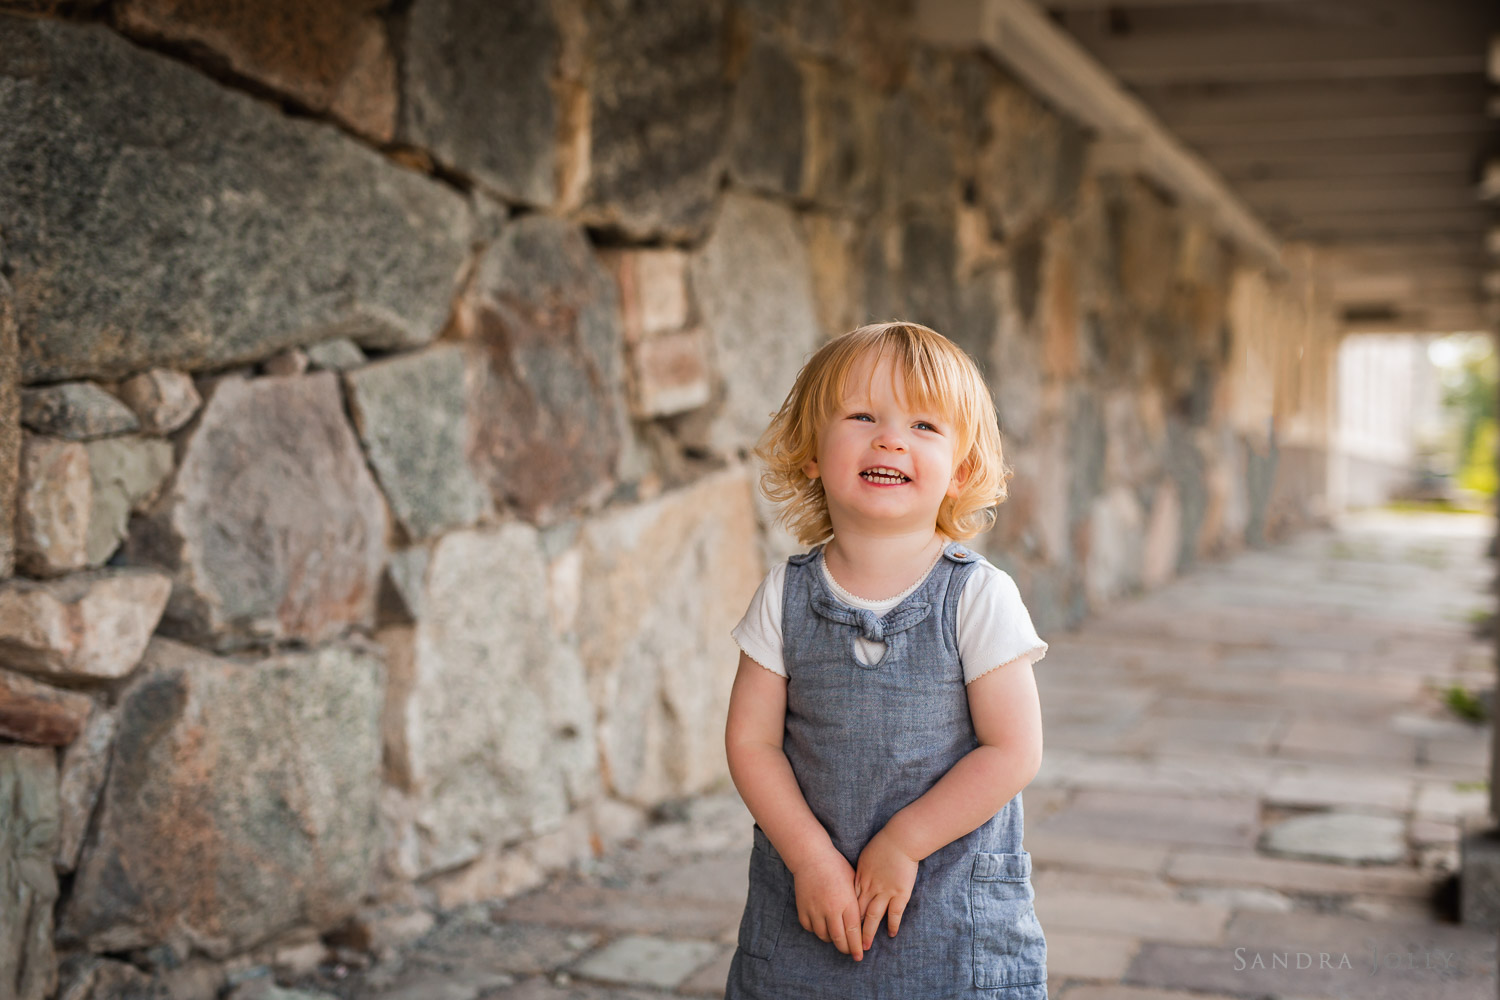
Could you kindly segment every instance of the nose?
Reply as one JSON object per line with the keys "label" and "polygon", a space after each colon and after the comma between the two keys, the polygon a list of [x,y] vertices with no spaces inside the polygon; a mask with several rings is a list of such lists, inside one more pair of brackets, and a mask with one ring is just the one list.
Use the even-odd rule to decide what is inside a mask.
{"label": "nose", "polygon": [[891,430],[886,430],[879,434],[873,441],[873,446],[879,450],[904,453],[906,449],[904,439],[897,433]]}

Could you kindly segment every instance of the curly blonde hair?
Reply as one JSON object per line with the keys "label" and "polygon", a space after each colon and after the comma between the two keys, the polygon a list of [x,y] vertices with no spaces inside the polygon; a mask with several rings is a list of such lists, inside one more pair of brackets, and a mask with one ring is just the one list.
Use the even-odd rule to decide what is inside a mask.
{"label": "curly blonde hair", "polygon": [[996,506],[1008,496],[1005,481],[1013,472],[1004,465],[996,408],[987,385],[972,359],[946,337],[919,323],[896,321],[861,326],[832,340],[817,350],[801,369],[789,393],[754,449],[765,465],[760,484],[765,495],[780,507],[776,518],[804,545],[824,543],[833,533],[821,479],[810,479],[802,469],[817,454],[817,430],[839,408],[850,372],[868,354],[877,362],[888,352],[902,374],[907,397],[917,408],[941,411],[956,427],[955,455],[965,456],[958,465],[969,469],[958,496],[943,498],[935,528],[951,540],[965,540],[993,526]]}

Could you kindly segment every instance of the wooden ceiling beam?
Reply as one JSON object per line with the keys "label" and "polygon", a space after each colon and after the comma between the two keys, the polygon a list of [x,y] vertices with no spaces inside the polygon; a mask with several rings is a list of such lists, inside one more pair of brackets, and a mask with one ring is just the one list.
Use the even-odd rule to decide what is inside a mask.
{"label": "wooden ceiling beam", "polygon": [[1427,137],[1419,143],[1403,137],[1380,136],[1343,139],[1308,139],[1295,142],[1277,143],[1262,139],[1226,140],[1195,143],[1194,148],[1217,164],[1231,168],[1246,162],[1291,162],[1311,160],[1360,160],[1408,157],[1416,153],[1423,156],[1443,155],[1468,158],[1470,171],[1477,167],[1475,152],[1483,147],[1487,134],[1485,120],[1476,116],[1474,133],[1466,135],[1440,135]]}
{"label": "wooden ceiling beam", "polygon": [[1487,54],[1484,43],[1475,41],[1475,27],[1460,31],[1458,25],[1425,25],[1417,23],[1399,28],[1326,30],[1314,25],[1290,25],[1279,28],[1255,25],[1235,30],[1164,32],[1113,35],[1089,31],[1081,24],[1077,31],[1081,43],[1127,84],[1149,86],[1163,84],[1385,78],[1485,74]]}
{"label": "wooden ceiling beam", "polygon": [[1226,88],[1144,88],[1142,95],[1174,130],[1206,125],[1258,127],[1290,123],[1329,122],[1376,117],[1406,118],[1457,114],[1484,115],[1489,90],[1478,78],[1440,78],[1463,85],[1412,90],[1410,80],[1362,81],[1359,87],[1320,86],[1287,88],[1265,84],[1249,84]]}
{"label": "wooden ceiling beam", "polygon": [[1414,303],[1386,318],[1364,319],[1346,315],[1342,324],[1346,335],[1364,333],[1443,334],[1484,330],[1487,325],[1484,306],[1476,303],[1438,303],[1430,304]]}
{"label": "wooden ceiling beam", "polygon": [[1222,6],[1226,4],[1237,4],[1242,6],[1247,2],[1274,4],[1306,3],[1308,0],[1043,0],[1040,6],[1052,11],[1100,11],[1108,9],[1132,8],[1211,7]]}
{"label": "wooden ceiling beam", "polygon": [[1408,139],[1453,135],[1471,136],[1487,134],[1493,125],[1476,109],[1468,112],[1456,113],[1400,116],[1371,113],[1363,117],[1348,116],[1265,122],[1183,122],[1164,114],[1163,119],[1176,134],[1189,144],[1234,143],[1299,143],[1309,140],[1340,140],[1390,137]]}
{"label": "wooden ceiling beam", "polygon": [[1476,239],[1466,234],[1457,238],[1450,234],[1400,234],[1382,238],[1370,238],[1335,240],[1318,248],[1320,257],[1339,267],[1399,267],[1411,262],[1420,261],[1436,264],[1468,266],[1478,268],[1485,265],[1484,239]]}
{"label": "wooden ceiling beam", "polygon": [[1272,181],[1268,182],[1246,181],[1235,186],[1238,193],[1257,212],[1372,212],[1450,210],[1483,213],[1483,208],[1471,190],[1454,185],[1450,183],[1429,185],[1411,184],[1391,185],[1387,182],[1354,181],[1335,187],[1325,180],[1308,182]]}
{"label": "wooden ceiling beam", "polygon": [[1321,215],[1307,215],[1272,226],[1283,238],[1333,244],[1417,237],[1456,236],[1479,243],[1483,238],[1482,219],[1431,212],[1379,215],[1368,213],[1352,213]]}
{"label": "wooden ceiling beam", "polygon": [[1435,152],[1419,152],[1358,157],[1336,156],[1291,160],[1243,155],[1228,163],[1215,163],[1227,179],[1237,184],[1244,180],[1308,180],[1403,179],[1415,184],[1444,178],[1449,182],[1463,184],[1471,177],[1474,158],[1473,149],[1462,148]]}

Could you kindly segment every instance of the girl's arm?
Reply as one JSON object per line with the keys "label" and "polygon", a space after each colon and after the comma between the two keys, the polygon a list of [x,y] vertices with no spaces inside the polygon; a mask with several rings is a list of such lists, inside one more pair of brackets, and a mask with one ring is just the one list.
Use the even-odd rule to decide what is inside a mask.
{"label": "girl's arm", "polygon": [[794,876],[799,919],[803,927],[858,961],[862,959],[860,911],[854,890],[853,868],[834,846],[831,838],[808,806],[783,749],[787,681],[741,653],[730,700],[726,730],[726,750],[731,776],[748,809]]}
{"label": "girl's arm", "polygon": [[970,713],[980,745],[953,765],[927,792],[895,814],[864,848],[858,861],[855,886],[862,915],[861,944],[868,949],[883,917],[887,918],[889,936],[896,936],[922,859],[985,823],[1034,778],[1040,766],[1042,747],[1040,707],[1030,657],[1012,661],[975,678],[967,687]]}
{"label": "girl's arm", "polygon": [[970,713],[980,746],[958,761],[932,788],[893,816],[881,833],[889,835],[906,856],[918,861],[982,825],[1031,782],[1040,768],[1043,747],[1040,704],[1031,662],[1029,658],[1016,660],[983,674],[967,685]]}

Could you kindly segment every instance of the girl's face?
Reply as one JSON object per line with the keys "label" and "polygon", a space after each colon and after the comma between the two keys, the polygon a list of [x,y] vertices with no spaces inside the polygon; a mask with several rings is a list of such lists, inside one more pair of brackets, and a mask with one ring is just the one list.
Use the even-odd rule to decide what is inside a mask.
{"label": "girl's face", "polygon": [[968,472],[955,466],[955,428],[943,412],[914,409],[907,399],[901,371],[889,357],[874,358],[861,358],[849,372],[840,406],[817,431],[817,456],[802,468],[808,478],[821,478],[835,532],[843,525],[881,533],[933,529],[944,497],[957,495]]}

